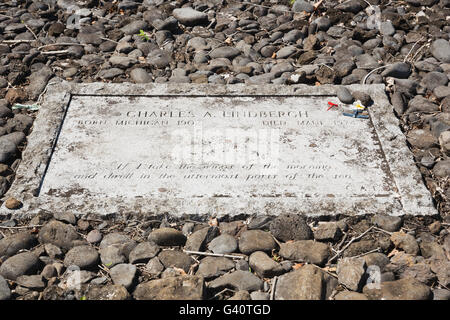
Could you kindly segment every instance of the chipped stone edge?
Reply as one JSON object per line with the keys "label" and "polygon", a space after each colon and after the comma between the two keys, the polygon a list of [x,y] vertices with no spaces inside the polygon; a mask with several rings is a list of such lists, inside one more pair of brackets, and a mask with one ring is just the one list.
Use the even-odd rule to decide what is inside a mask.
{"label": "chipped stone edge", "polygon": [[0,209],[0,214],[21,217],[32,216],[42,210],[55,211],[68,211],[77,214],[135,214],[153,216],[164,214],[176,216],[228,216],[261,214],[274,215],[284,212],[301,213],[307,216],[362,215],[385,213],[392,215],[438,215],[431,195],[423,183],[421,175],[413,160],[413,156],[406,144],[406,138],[400,129],[398,120],[395,116],[385,93],[383,84],[373,85],[351,85],[346,87],[352,91],[363,91],[370,94],[375,103],[369,111],[399,194],[383,199],[374,197],[366,197],[344,203],[325,198],[315,199],[296,198],[290,199],[286,198],[281,201],[270,198],[260,201],[249,199],[239,208],[234,201],[213,198],[193,199],[173,199],[169,201],[162,199],[146,199],[141,197],[133,199],[100,197],[86,194],[72,196],[69,203],[43,195],[36,197],[63,120],[72,95],[125,95],[129,96],[156,95],[174,96],[181,95],[200,95],[209,96],[224,95],[321,96],[335,96],[338,86],[330,85],[317,86],[297,85],[284,86],[274,85],[224,85],[161,84],[101,83],[79,84],[71,83],[55,78],[50,82],[39,112],[36,119],[13,184],[2,200],[13,197],[23,202],[23,207],[16,210],[8,210],[3,203]]}

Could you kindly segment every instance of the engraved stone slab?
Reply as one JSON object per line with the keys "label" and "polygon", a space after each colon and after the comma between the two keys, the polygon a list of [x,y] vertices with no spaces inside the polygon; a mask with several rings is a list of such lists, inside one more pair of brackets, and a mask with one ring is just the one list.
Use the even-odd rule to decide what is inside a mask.
{"label": "engraved stone slab", "polygon": [[[370,119],[358,119],[342,116],[342,110],[350,110],[352,106],[342,106],[336,97],[336,86],[311,87],[305,86],[240,86],[186,85],[152,84],[142,85],[120,84],[71,84],[55,80],[50,86],[37,118],[14,183],[5,197],[14,196],[25,203],[19,214],[29,214],[41,210],[68,210],[75,213],[124,213],[190,215],[278,214],[288,212],[308,215],[359,214],[387,213],[392,215],[413,214],[436,214],[429,191],[425,187],[384,92],[384,85],[367,86],[353,85],[348,88],[370,93],[375,103],[369,110]],[[340,108],[327,110],[329,101],[340,104]],[[2,207],[2,213],[9,211]]]}

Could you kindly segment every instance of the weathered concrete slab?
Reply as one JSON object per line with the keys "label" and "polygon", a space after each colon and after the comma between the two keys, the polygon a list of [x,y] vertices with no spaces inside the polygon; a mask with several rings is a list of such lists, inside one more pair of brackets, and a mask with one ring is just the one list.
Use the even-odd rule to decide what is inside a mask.
{"label": "weathered concrete slab", "polygon": [[[374,104],[370,109],[370,120],[343,117],[341,110],[328,109],[327,101],[338,103],[335,86],[318,86],[233,85],[229,86],[164,84],[133,85],[129,84],[72,84],[56,81],[49,86],[44,102],[36,120],[13,185],[5,197],[14,196],[25,204],[17,213],[32,214],[41,210],[68,210],[75,213],[128,213],[190,215],[277,214],[291,212],[315,216],[341,214],[353,215],[377,213],[423,215],[436,214],[429,191],[425,187],[384,92],[384,85],[348,86],[352,90],[362,90],[371,94]],[[9,211],[2,207],[2,213]]]}

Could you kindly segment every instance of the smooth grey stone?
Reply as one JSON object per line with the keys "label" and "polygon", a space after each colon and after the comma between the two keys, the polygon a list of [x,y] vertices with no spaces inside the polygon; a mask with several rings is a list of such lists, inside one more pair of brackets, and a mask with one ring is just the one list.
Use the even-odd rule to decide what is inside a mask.
{"label": "smooth grey stone", "polygon": [[284,214],[277,217],[270,222],[270,231],[273,236],[278,239],[282,241],[299,240],[306,240],[312,238],[313,234],[310,228],[307,224],[305,218],[299,215],[294,215]]}
{"label": "smooth grey stone", "polygon": [[56,212],[55,214],[54,212],[53,218],[59,221],[74,225],[76,224],[76,218],[74,214],[69,212]]}
{"label": "smooth grey stone", "polygon": [[450,96],[450,87],[448,86],[439,86],[434,88],[433,92],[438,99],[442,99],[448,96]]}
{"label": "smooth grey stone", "polygon": [[330,28],[331,24],[331,20],[327,17],[325,15],[314,20],[313,23],[317,25],[318,30],[322,31],[326,31]]}
{"label": "smooth grey stone", "polygon": [[17,113],[19,114],[15,114],[14,118],[10,119],[8,119],[8,123],[13,129],[13,131],[21,131],[25,133],[30,129],[33,123],[33,118],[30,116],[25,114]]}
{"label": "smooth grey stone", "polygon": [[0,275],[7,279],[12,280],[16,280],[16,278],[22,275],[28,274],[32,273],[37,270],[39,264],[39,260],[37,256],[33,253],[29,252],[24,252],[15,255],[11,257],[4,261],[0,267]]}
{"label": "smooth grey stone", "polygon": [[271,234],[268,232],[261,230],[247,230],[240,235],[238,246],[240,251],[245,254],[250,254],[256,251],[261,251],[270,252],[271,250],[276,248],[276,244]]}
{"label": "smooth grey stone", "polygon": [[87,234],[86,239],[88,242],[93,244],[98,243],[102,240],[102,234],[99,230],[95,229],[94,229]]}
{"label": "smooth grey stone", "polygon": [[11,296],[11,291],[7,282],[1,275],[0,277],[0,301],[7,300],[9,300]]}
{"label": "smooth grey stone", "polygon": [[163,265],[167,268],[172,268],[174,267],[183,269],[186,272],[188,272],[191,266],[195,262],[190,256],[185,253],[180,251],[170,250],[164,250],[158,254],[158,258]]}
{"label": "smooth grey stone", "polygon": [[295,12],[301,12],[305,11],[309,13],[311,13],[314,11],[314,7],[310,2],[302,0],[296,0],[293,5],[291,9]]}
{"label": "smooth grey stone", "polygon": [[407,113],[416,112],[425,112],[430,113],[439,111],[439,107],[438,105],[433,103],[429,100],[423,97],[423,96],[418,95],[413,98],[413,99],[409,101],[408,106]]}
{"label": "smooth grey stone", "polygon": [[328,222],[320,224],[314,232],[314,238],[315,240],[324,241],[336,241],[341,237],[342,233],[339,227],[336,223],[332,222]]}
{"label": "smooth grey stone", "polygon": [[338,11],[339,10],[346,12],[358,13],[359,12],[363,9],[362,2],[358,0],[350,0],[349,1],[345,1],[345,2],[340,4],[335,7]]}
{"label": "smooth grey stone", "polygon": [[449,41],[442,39],[436,39],[432,44],[430,48],[430,50],[433,56],[440,61],[444,63],[450,63],[450,45]]}
{"label": "smooth grey stone", "polygon": [[380,32],[382,35],[386,35],[391,36],[395,34],[395,30],[394,26],[393,26],[391,21],[387,20],[389,21],[381,22],[380,27]]}
{"label": "smooth grey stone", "polygon": [[283,41],[286,42],[294,43],[298,40],[303,37],[303,33],[299,30],[294,30],[296,29],[292,30],[283,35]]}
{"label": "smooth grey stone", "polygon": [[[202,259],[198,268],[196,275],[202,276],[206,279],[214,278],[220,276],[224,274],[235,267],[235,263],[231,259],[223,257],[211,257],[209,256]],[[246,269],[248,271],[248,264]]]}
{"label": "smooth grey stone", "polygon": [[9,134],[4,135],[0,137],[0,141],[8,141],[13,143],[17,146],[18,146],[23,143],[26,139],[26,137],[24,133],[20,131],[16,131]]}
{"label": "smooth grey stone", "polygon": [[273,66],[271,70],[271,73],[275,74],[275,77],[277,77],[286,72],[292,72],[296,69],[292,66],[292,64],[288,62],[280,63],[279,63]]}
{"label": "smooth grey stone", "polygon": [[20,250],[27,249],[31,249],[37,242],[36,237],[26,232],[21,232],[7,237],[0,240],[0,257],[4,256],[8,257],[16,254]]}
{"label": "smooth grey stone", "polygon": [[293,46],[288,46],[281,49],[276,53],[277,57],[277,58],[282,59],[286,58],[297,52],[297,48]]}
{"label": "smooth grey stone", "polygon": [[401,217],[383,215],[379,214],[377,214],[372,219],[374,224],[379,227],[385,230],[390,232],[394,232],[399,230],[403,222]]}
{"label": "smooth grey stone", "polygon": [[170,55],[170,53],[166,52],[167,51],[157,49],[150,52],[147,58],[148,63],[159,69],[166,68],[164,67],[168,66],[171,60]]}
{"label": "smooth grey stone", "polygon": [[433,169],[433,173],[438,177],[443,178],[450,176],[450,160],[444,160],[437,162]]}
{"label": "smooth grey stone", "polygon": [[356,64],[358,68],[363,69],[373,69],[378,67],[379,65],[378,61],[371,55],[366,53],[367,54],[362,54],[357,56],[356,59]]}
{"label": "smooth grey stone", "polygon": [[399,62],[398,63],[394,63],[394,64],[389,66],[382,72],[382,76],[385,77],[404,78],[408,78],[411,73],[411,69],[409,64],[407,63]]}
{"label": "smooth grey stone", "polygon": [[173,15],[178,21],[187,26],[194,26],[203,24],[207,22],[208,22],[208,15],[202,12],[192,9],[194,8],[187,7],[183,7],[185,8],[180,8],[174,9],[172,13]]}
{"label": "smooth grey stone", "polygon": [[137,268],[135,265],[131,264],[119,264],[110,269],[110,273],[109,273],[114,284],[123,286],[127,289],[130,289],[134,283],[136,276]]}
{"label": "smooth grey stone", "polygon": [[399,92],[397,91],[393,93],[391,98],[391,102],[393,106],[395,111],[398,115],[402,115],[404,113],[405,109],[405,101],[402,94]]}
{"label": "smooth grey stone", "polygon": [[126,56],[114,55],[109,59],[109,61],[113,67],[123,68],[127,68],[131,66],[137,62],[135,59],[132,59]]}
{"label": "smooth grey stone", "polygon": [[225,58],[232,59],[240,54],[240,51],[237,49],[233,47],[229,47],[228,46],[224,47],[220,47],[212,50],[209,54],[210,57],[214,59],[217,58]]}
{"label": "smooth grey stone", "polygon": [[268,256],[265,252],[259,251],[252,253],[249,258],[249,265],[260,277],[265,278],[270,278],[274,276],[277,276],[285,272],[281,265]]}
{"label": "smooth grey stone", "polygon": [[140,30],[146,30],[148,25],[146,21],[140,20],[136,20],[138,21],[134,21],[126,25],[120,29],[126,35],[130,35],[139,34]]}
{"label": "smooth grey stone", "polygon": [[149,235],[148,240],[153,242],[161,246],[181,246],[185,245],[187,238],[182,232],[172,228],[163,227],[158,229],[153,230]]}
{"label": "smooth grey stone", "polygon": [[140,243],[130,252],[129,257],[129,262],[133,264],[136,263],[147,263],[150,259],[155,257],[160,251],[160,250],[159,246],[154,243],[150,242],[143,242],[141,243]]}
{"label": "smooth grey stone", "polygon": [[223,275],[208,283],[208,287],[213,289],[218,288],[230,286],[231,287],[238,290],[245,290],[250,292],[252,291],[261,290],[263,287],[263,281],[259,277],[248,271],[244,271],[239,270]]}
{"label": "smooth grey stone", "polygon": [[339,283],[345,285],[345,287],[353,291],[359,291],[364,284],[364,277],[366,268],[366,264],[363,258],[343,258],[338,261],[337,266],[337,271],[338,279]]}
{"label": "smooth grey stone", "polygon": [[230,253],[235,252],[238,246],[237,240],[232,236],[227,234],[223,234],[215,238],[209,243],[208,247],[213,253],[222,254],[226,254]]}
{"label": "smooth grey stone", "polygon": [[347,88],[340,86],[337,90],[337,96],[338,98],[342,103],[349,104],[353,103],[354,99],[351,93]]}
{"label": "smooth grey stone", "polygon": [[41,275],[22,275],[17,278],[16,281],[17,284],[22,287],[28,288],[32,290],[39,291],[44,289],[45,288],[45,284],[43,280]]}
{"label": "smooth grey stone", "polygon": [[[447,301],[450,300],[450,291],[445,289],[433,289],[433,300],[443,300]],[[1,301],[1,297],[0,299]]]}
{"label": "smooth grey stone", "polygon": [[81,269],[89,269],[97,267],[99,259],[99,255],[96,249],[92,247],[87,245],[77,246],[69,250],[66,255],[64,259],[64,264],[67,268],[72,265],[78,266]]}
{"label": "smooth grey stone", "polygon": [[126,262],[126,258],[122,251],[119,247],[114,245],[110,245],[110,246],[104,248],[100,248],[99,253],[100,253],[100,257],[102,264],[103,264],[109,268],[110,268],[118,264]]}
{"label": "smooth grey stone", "polygon": [[364,41],[363,48],[367,50],[371,50],[377,47],[382,43],[382,39],[378,38],[372,38],[374,39],[370,39],[365,42]]}
{"label": "smooth grey stone", "polygon": [[132,80],[136,83],[147,83],[152,82],[152,77],[145,69],[141,68],[135,68],[130,72],[130,76]]}
{"label": "smooth grey stone", "polygon": [[77,36],[77,40],[82,44],[88,44],[97,45],[95,46],[102,44],[104,40],[100,38],[104,37],[103,36],[102,34],[98,32],[92,33],[82,33],[80,32]]}
{"label": "smooth grey stone", "polygon": [[438,72],[430,72],[425,75],[424,75],[420,84],[429,90],[432,91],[436,88],[440,86],[446,86],[449,80],[448,78],[444,73]]}
{"label": "smooth grey stone", "polygon": [[168,18],[164,20],[158,19],[153,20],[151,24],[157,30],[163,30],[176,31],[178,28],[178,21],[176,18],[172,17],[168,17]]}
{"label": "smooth grey stone", "polygon": [[105,69],[100,71],[98,74],[99,77],[106,80],[114,78],[120,75],[124,74],[124,72],[122,69],[116,68],[108,68],[110,69]]}
{"label": "smooth grey stone", "polygon": [[15,156],[17,152],[17,148],[14,142],[10,141],[11,140],[0,139],[0,163],[5,163]]}

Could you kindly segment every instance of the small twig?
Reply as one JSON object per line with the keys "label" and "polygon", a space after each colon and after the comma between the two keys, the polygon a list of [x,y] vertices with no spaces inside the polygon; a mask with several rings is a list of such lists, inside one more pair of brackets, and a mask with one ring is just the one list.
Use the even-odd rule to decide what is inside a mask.
{"label": "small twig", "polygon": [[44,95],[47,92],[48,86],[52,83],[48,82],[47,83],[44,89],[39,96],[37,100],[37,105],[40,106],[42,101],[42,99]]}
{"label": "small twig", "polygon": [[408,57],[411,53],[416,45],[417,44],[421,41],[422,41],[423,37],[421,37],[418,41],[414,43],[414,44],[408,53],[405,57],[404,62],[403,60],[404,64],[406,62]]}
{"label": "small twig", "polygon": [[343,234],[345,235],[344,236],[339,244],[338,243],[337,250],[339,251],[342,246],[345,242],[345,240],[346,240],[348,236],[348,232],[347,232]]}
{"label": "small twig", "polygon": [[201,255],[207,256],[224,257],[235,259],[242,259],[246,257],[242,256],[234,255],[222,254],[218,254],[205,252],[195,251],[184,250],[182,251],[188,254]]}
{"label": "small twig", "polygon": [[30,226],[20,226],[14,227],[0,226],[0,229],[25,229],[30,228],[41,227],[44,225],[32,225]]}
{"label": "small twig", "polygon": [[334,289],[329,297],[329,300],[334,300],[334,298],[339,292],[335,289]]}
{"label": "small twig", "polygon": [[281,243],[272,235],[273,240],[276,242],[279,247],[281,247]]}
{"label": "small twig", "polygon": [[377,227],[373,227],[374,229],[385,233],[389,235],[392,235],[393,233],[382,229]]}
{"label": "small twig", "polygon": [[28,31],[30,31],[35,39],[38,40],[38,37],[37,36],[30,27],[28,27],[26,23],[23,22],[24,26],[26,27]]}
{"label": "small twig", "polygon": [[28,40],[22,39],[24,40],[5,40],[1,41],[1,43],[10,44],[24,43],[28,43],[38,41],[36,40]]}
{"label": "small twig", "polygon": [[369,228],[364,232],[360,235],[356,237],[354,237],[340,250],[330,259],[328,260],[327,265],[328,265],[336,258],[346,250],[353,242],[358,240],[365,236],[367,233],[371,231],[374,227],[373,226]]}
{"label": "small twig", "polygon": [[[272,9],[272,6],[267,6],[253,3],[245,1],[242,1],[238,3],[240,3],[249,5],[254,6],[256,6],[268,9]],[[294,11],[290,10],[276,10],[282,12],[295,13]]]}
{"label": "small twig", "polygon": [[230,291],[234,293],[237,292],[228,288],[226,288],[221,291],[217,293],[212,297],[208,300],[211,300],[224,293],[228,291]]}
{"label": "small twig", "polygon": [[106,38],[101,37],[100,39],[107,41],[109,41],[113,42],[117,44],[119,44],[119,42]]}
{"label": "small twig", "polygon": [[317,65],[322,65],[330,69],[330,70],[334,71],[334,69],[333,68],[329,66],[324,63],[321,63]]}
{"label": "small twig", "polygon": [[416,52],[412,59],[411,58],[411,62],[415,62],[414,61],[416,57],[425,46],[429,46],[430,44],[428,43],[426,43],[420,47]]}
{"label": "small twig", "polygon": [[319,2],[313,5],[314,7],[314,9],[309,19],[309,23],[311,23],[314,16],[314,15],[323,2],[325,0],[320,0]]}
{"label": "small twig", "polygon": [[270,300],[274,300],[275,293],[276,287],[277,282],[278,278],[276,275],[273,279],[273,283],[271,288],[270,299]]}
{"label": "small twig", "polygon": [[206,28],[207,29],[209,29],[216,21],[216,20],[214,17],[212,20]]}
{"label": "small twig", "polygon": [[102,265],[98,265],[99,268],[105,272],[106,272],[107,276],[109,276],[110,270],[110,269],[103,264]]}
{"label": "small twig", "polygon": [[318,269],[322,270],[321,271],[326,273],[331,276],[335,278],[338,278],[338,276],[326,270],[325,270],[322,268],[314,264],[309,264],[317,268]]}
{"label": "small twig", "polygon": [[41,52],[41,54],[45,55],[49,55],[66,54],[70,52],[67,50],[57,50],[55,51],[49,51]]}
{"label": "small twig", "polygon": [[383,66],[373,69],[372,71],[371,71],[364,77],[363,82],[362,84],[364,85],[365,84],[368,77],[373,73],[378,70],[385,68],[389,66],[391,66],[391,64]]}
{"label": "small twig", "polygon": [[352,258],[357,258],[370,254],[370,253],[379,252],[381,251],[381,249],[379,246],[378,248],[371,250],[365,253],[360,254],[355,256],[352,256]]}
{"label": "small twig", "polygon": [[59,46],[85,46],[87,45],[76,43],[52,43],[54,44],[49,44],[41,46],[36,49],[40,50],[48,47]]}

